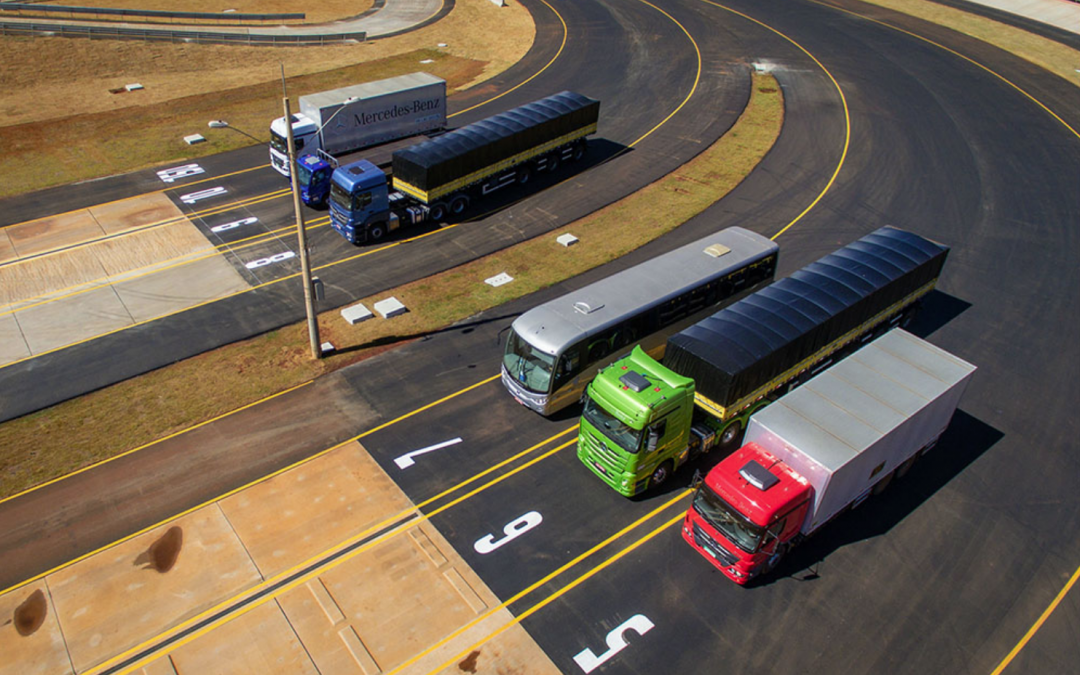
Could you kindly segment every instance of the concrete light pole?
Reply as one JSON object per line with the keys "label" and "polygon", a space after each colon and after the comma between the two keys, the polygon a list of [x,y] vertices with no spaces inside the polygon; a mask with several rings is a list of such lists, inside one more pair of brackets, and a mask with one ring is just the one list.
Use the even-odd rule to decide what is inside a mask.
{"label": "concrete light pole", "polygon": [[316,359],[321,358],[322,354],[317,318],[314,305],[313,288],[306,237],[306,228],[303,216],[299,185],[296,176],[296,156],[289,100],[285,85],[284,67],[282,63],[281,68],[283,91],[283,104],[284,108],[289,168],[298,233],[299,250],[306,311],[312,357]]}

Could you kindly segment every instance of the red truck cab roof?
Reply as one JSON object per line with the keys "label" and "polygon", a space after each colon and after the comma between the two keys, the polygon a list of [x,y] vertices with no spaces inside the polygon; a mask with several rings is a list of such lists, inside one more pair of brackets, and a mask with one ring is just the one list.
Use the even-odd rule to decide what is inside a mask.
{"label": "red truck cab roof", "polygon": [[770,526],[776,517],[787,513],[791,507],[806,500],[812,488],[808,481],[770,453],[751,441],[714,467],[705,478],[706,485],[729,504],[755,524],[766,528]]}

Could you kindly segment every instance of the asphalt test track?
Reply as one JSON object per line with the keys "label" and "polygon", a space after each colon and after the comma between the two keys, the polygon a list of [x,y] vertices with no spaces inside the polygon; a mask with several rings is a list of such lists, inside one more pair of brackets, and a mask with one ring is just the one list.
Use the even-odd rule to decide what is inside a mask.
{"label": "asphalt test track", "polygon": [[[728,197],[670,236],[608,266],[341,372],[337,384],[388,420],[498,372],[498,336],[517,313],[565,291],[720,228],[738,224],[772,236],[804,211],[830,180],[845,148],[845,111],[829,73],[843,92],[851,118],[851,144],[835,181],[820,202],[779,238],[783,275],[884,224],[905,227],[953,247],[941,281],[912,330],[980,368],[939,448],[892,489],[841,520],[789,557],[773,580],[748,590],[731,584],[686,546],[672,526],[525,621],[525,626],[564,672],[580,672],[571,657],[585,647],[601,653],[607,632],[639,613],[655,625],[602,667],[605,673],[783,672],[838,673],[989,673],[1024,634],[1080,563],[1080,511],[1075,489],[1080,472],[1074,455],[1078,369],[1077,226],[1080,222],[1080,137],[1080,90],[1010,55],[950,31],[871,6],[845,1],[842,6],[933,40],[985,66],[1026,91],[1060,120],[996,75],[934,44],[832,7],[800,1],[710,3],[684,0],[656,4],[687,29],[702,51],[704,69],[697,93],[672,121],[624,155],[482,221],[398,249],[394,256],[369,256],[340,272],[357,295],[452,265],[448,251],[478,255],[565,222],[668,171],[725,130],[746,98],[750,62],[768,60],[784,89],[787,116],[781,138],[760,167]],[[678,493],[693,470],[677,473],[669,490],[632,502],[607,491],[579,466],[570,447],[435,519],[435,523],[499,596],[507,597]],[[611,1],[591,3],[552,2],[570,29],[565,55],[539,77],[499,102],[501,109],[568,87],[603,100],[601,137],[615,145],[631,143],[665,116],[690,88],[697,56],[681,29],[646,3]],[[573,424],[573,414],[547,421],[524,410],[493,382],[365,440],[366,447],[416,501]],[[221,312],[239,312],[238,332],[258,326],[246,309],[218,303],[162,328],[84,348],[107,368],[142,358],[134,344],[198,343],[206,327],[232,325]],[[1070,594],[1006,672],[1067,672],[1080,654],[1074,635],[1080,601]],[[532,509],[544,514],[544,524],[490,557],[474,553],[473,541]],[[551,12],[530,1],[541,32],[530,58],[491,84],[497,89],[514,83],[553,55]],[[430,454],[407,472],[396,471],[392,459],[402,451],[458,436],[465,440],[454,451]],[[216,158],[223,173],[255,160],[256,149]],[[273,309],[290,294],[282,289],[257,301]],[[645,530],[678,514],[678,503]],[[489,114],[481,107],[460,122]]]}

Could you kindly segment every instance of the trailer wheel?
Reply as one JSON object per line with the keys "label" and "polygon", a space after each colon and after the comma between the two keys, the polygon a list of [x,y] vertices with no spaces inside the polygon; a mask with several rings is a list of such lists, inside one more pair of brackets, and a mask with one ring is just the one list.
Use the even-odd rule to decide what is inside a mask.
{"label": "trailer wheel", "polygon": [[527,166],[523,166],[517,173],[517,183],[521,185],[527,184],[531,177],[531,169]]}
{"label": "trailer wheel", "polygon": [[663,484],[669,477],[672,471],[672,463],[670,460],[662,463],[654,470],[649,482],[649,487],[656,487]]}
{"label": "trailer wheel", "polygon": [[559,165],[559,159],[558,155],[553,153],[548,158],[546,165],[547,171],[553,172],[558,169]]}
{"label": "trailer wheel", "polygon": [[469,204],[469,198],[463,195],[459,195],[452,200],[450,206],[450,210],[454,215],[459,215],[465,211]]}
{"label": "trailer wheel", "polygon": [[447,214],[447,208],[445,204],[441,202],[436,202],[430,206],[429,215],[432,221],[439,222],[444,220]]}
{"label": "trailer wheel", "polygon": [[368,240],[371,242],[377,242],[383,239],[386,234],[386,227],[384,223],[376,223],[369,228],[368,233]]}
{"label": "trailer wheel", "polygon": [[574,146],[572,156],[572,160],[576,162],[582,159],[584,155],[586,150],[586,146],[585,142],[580,142]]}
{"label": "trailer wheel", "polygon": [[903,463],[895,470],[895,478],[903,478],[908,473],[919,457],[919,453],[917,453]]}
{"label": "trailer wheel", "polygon": [[723,430],[719,443],[721,450],[728,452],[734,449],[742,434],[742,423],[739,421],[735,421]]}
{"label": "trailer wheel", "polygon": [[893,472],[876,483],[871,490],[871,495],[876,496],[884,492],[888,487],[896,474]]}

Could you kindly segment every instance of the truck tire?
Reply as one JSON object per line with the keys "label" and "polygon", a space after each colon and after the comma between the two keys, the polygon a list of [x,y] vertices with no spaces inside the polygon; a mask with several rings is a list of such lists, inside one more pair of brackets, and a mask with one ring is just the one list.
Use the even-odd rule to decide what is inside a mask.
{"label": "truck tire", "polygon": [[738,443],[742,436],[742,422],[736,421],[726,427],[722,432],[718,443],[722,451],[726,453],[733,451]]}
{"label": "truck tire", "polygon": [[531,171],[530,167],[526,165],[521,167],[517,172],[517,184],[522,185],[528,183],[531,177]]}
{"label": "truck tire", "polygon": [[368,241],[373,243],[381,240],[385,237],[387,230],[385,223],[376,223],[369,228],[368,233]]}
{"label": "truck tire", "polygon": [[651,488],[659,486],[666,482],[672,472],[672,463],[670,460],[662,463],[655,469],[649,481],[649,487]]}
{"label": "truck tire", "polygon": [[895,472],[893,472],[883,478],[874,485],[871,489],[871,495],[875,496],[879,495],[885,491],[891,483],[895,475]]}
{"label": "truck tire", "polygon": [[441,202],[436,202],[430,206],[429,213],[430,219],[435,222],[441,222],[446,218],[447,212],[447,208],[445,204]]}
{"label": "truck tire", "polygon": [[549,172],[553,172],[557,170],[559,166],[559,158],[557,153],[552,153],[548,158],[546,165],[546,167]]}
{"label": "truck tire", "polygon": [[450,204],[450,210],[454,215],[459,215],[467,209],[469,204],[469,200],[467,196],[463,195],[459,195],[454,197]]}
{"label": "truck tire", "polygon": [[895,470],[895,478],[903,478],[910,470],[921,455],[917,453],[903,463]]}
{"label": "truck tire", "polygon": [[583,141],[576,144],[573,150],[571,157],[574,162],[578,161],[582,159],[586,151],[586,143]]}

